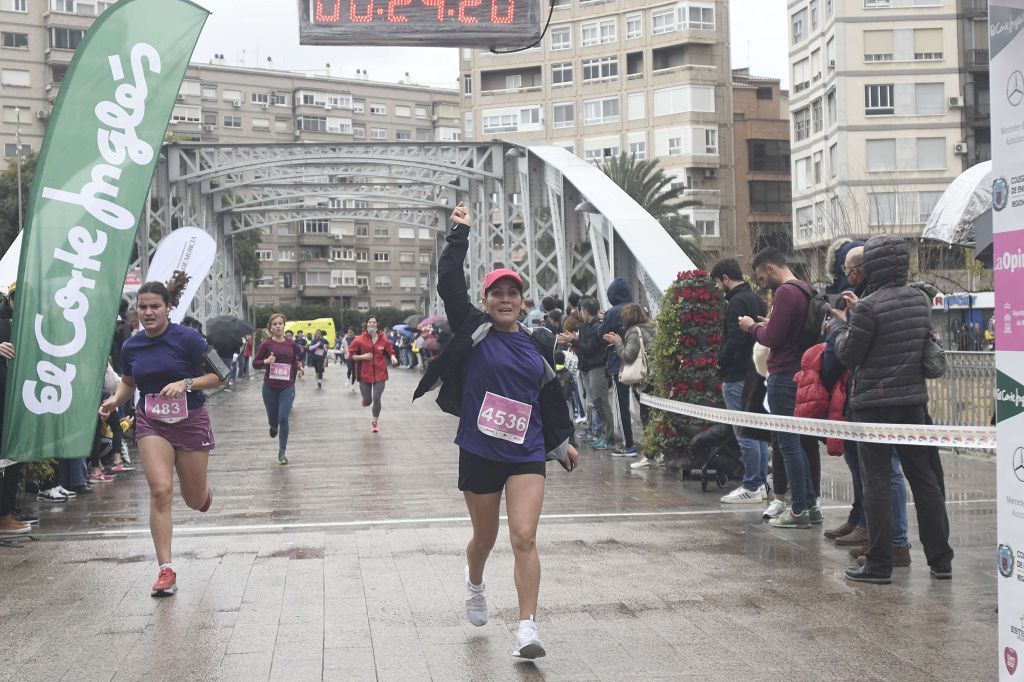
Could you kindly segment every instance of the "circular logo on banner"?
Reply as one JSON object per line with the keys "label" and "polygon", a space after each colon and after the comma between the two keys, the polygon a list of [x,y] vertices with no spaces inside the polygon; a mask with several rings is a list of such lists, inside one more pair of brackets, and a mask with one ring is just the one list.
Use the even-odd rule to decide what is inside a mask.
{"label": "circular logo on banner", "polygon": [[1014,451],[1012,463],[1014,475],[1019,481],[1024,482],[1024,447],[1019,447]]}
{"label": "circular logo on banner", "polygon": [[1008,578],[1012,576],[1014,569],[1014,556],[1012,548],[1005,544],[1000,544],[998,548],[998,569],[1001,576]]}
{"label": "circular logo on banner", "polygon": [[1006,87],[1006,95],[1009,102],[1012,106],[1019,106],[1024,100],[1024,74],[1019,70],[1015,70],[1009,77]]}
{"label": "circular logo on banner", "polygon": [[1005,207],[1007,202],[1008,188],[1007,181],[1002,178],[996,178],[993,182],[992,191],[993,210],[1000,211]]}

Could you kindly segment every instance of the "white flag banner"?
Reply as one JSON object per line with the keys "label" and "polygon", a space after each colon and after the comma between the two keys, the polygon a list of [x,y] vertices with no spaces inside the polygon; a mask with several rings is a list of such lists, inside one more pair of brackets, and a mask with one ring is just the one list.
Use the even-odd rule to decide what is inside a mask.
{"label": "white flag banner", "polygon": [[187,226],[173,231],[159,243],[147,273],[146,281],[168,282],[175,271],[184,271],[192,278],[182,295],[178,306],[170,311],[170,320],[175,323],[180,323],[185,316],[193,299],[205,280],[213,264],[216,254],[216,243],[212,236],[199,227]]}
{"label": "white flag banner", "polygon": [[15,283],[18,273],[23,231],[19,233],[9,248],[0,260],[0,287],[6,292],[12,283]]}

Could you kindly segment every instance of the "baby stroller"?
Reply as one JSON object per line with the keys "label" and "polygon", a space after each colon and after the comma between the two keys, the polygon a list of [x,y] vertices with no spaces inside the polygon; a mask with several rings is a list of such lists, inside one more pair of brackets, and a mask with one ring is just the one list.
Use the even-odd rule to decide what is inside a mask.
{"label": "baby stroller", "polygon": [[709,486],[709,481],[714,481],[719,489],[727,488],[730,478],[742,477],[742,466],[739,446],[731,426],[724,424],[713,424],[706,430],[694,436],[688,446],[692,462],[704,462],[700,467],[701,489],[706,492]]}

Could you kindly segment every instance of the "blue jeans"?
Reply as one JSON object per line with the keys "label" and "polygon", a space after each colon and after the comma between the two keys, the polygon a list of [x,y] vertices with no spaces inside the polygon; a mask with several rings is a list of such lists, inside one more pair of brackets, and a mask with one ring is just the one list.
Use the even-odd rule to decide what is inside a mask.
{"label": "blue jeans", "polygon": [[[890,496],[893,520],[892,540],[894,548],[904,548],[908,540],[907,490],[898,455],[893,448],[892,455],[892,475],[890,481]],[[844,458],[851,471],[854,490],[854,503],[847,521],[855,525],[866,525],[863,507],[863,486],[856,441],[844,441]]]}
{"label": "blue jeans", "polygon": [[585,412],[578,390],[574,387],[570,395],[571,405],[574,417],[584,416]]}
{"label": "blue jeans", "polygon": [[585,412],[590,419],[588,426],[591,436],[598,438],[602,437],[603,431],[603,425],[600,414],[593,399],[593,394],[591,390],[588,370],[581,370],[579,374],[581,383],[587,396],[587,403]]}
{"label": "blue jeans", "polygon": [[[734,425],[733,429],[741,452],[741,458],[744,468],[742,486],[749,491],[755,491],[762,485],[766,484],[769,464],[769,448],[766,442],[751,438],[741,437],[739,427]],[[736,382],[722,382],[722,393],[726,406],[729,410],[743,411],[742,398],[745,381]]]}
{"label": "blue jeans", "polygon": [[[788,478],[793,512],[799,514],[817,504],[807,456],[801,444],[799,435],[780,431],[777,436]],[[767,397],[771,414],[782,416],[793,416],[795,407],[796,393],[794,372],[770,375],[767,380]]]}
{"label": "blue jeans", "polygon": [[284,453],[286,449],[289,431],[289,417],[295,397],[295,389],[294,385],[281,389],[274,389],[264,383],[262,389],[263,400],[267,412],[269,427],[278,429],[279,447],[279,452]]}

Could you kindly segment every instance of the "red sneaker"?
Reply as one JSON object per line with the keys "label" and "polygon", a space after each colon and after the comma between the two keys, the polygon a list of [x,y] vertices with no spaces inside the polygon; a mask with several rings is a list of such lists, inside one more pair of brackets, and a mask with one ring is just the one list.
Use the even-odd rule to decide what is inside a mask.
{"label": "red sneaker", "polygon": [[379,428],[377,424],[372,422],[371,427],[371,432],[373,433],[377,433],[379,432]]}
{"label": "red sneaker", "polygon": [[162,568],[159,572],[158,577],[152,588],[151,596],[156,597],[164,597],[174,595],[177,589],[176,584],[176,574],[171,568]]}
{"label": "red sneaker", "polygon": [[202,507],[198,511],[202,513],[206,512],[211,508],[213,499],[212,490],[208,490],[208,495],[206,501]]}

